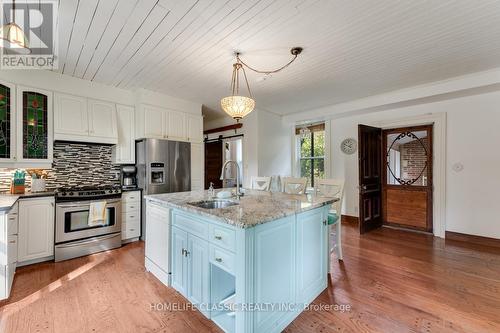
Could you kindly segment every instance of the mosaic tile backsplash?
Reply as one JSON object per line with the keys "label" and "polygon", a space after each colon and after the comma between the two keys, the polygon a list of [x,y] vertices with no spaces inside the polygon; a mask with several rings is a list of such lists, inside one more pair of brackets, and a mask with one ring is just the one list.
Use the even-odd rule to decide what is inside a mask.
{"label": "mosaic tile backsplash", "polygon": [[[54,142],[54,160],[52,169],[48,170],[48,175],[46,184],[48,191],[59,187],[74,186],[119,185],[119,180],[120,166],[112,164],[112,146],[95,144],[62,142]],[[16,169],[0,169],[0,192],[9,191],[11,178]],[[27,188],[29,188],[31,183],[31,177],[27,176],[26,181]]]}

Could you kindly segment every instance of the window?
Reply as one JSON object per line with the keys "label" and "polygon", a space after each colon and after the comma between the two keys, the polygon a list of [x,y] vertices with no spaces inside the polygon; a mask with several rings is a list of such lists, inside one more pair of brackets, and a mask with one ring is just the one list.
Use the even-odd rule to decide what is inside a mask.
{"label": "window", "polygon": [[300,175],[298,176],[308,178],[309,186],[314,187],[315,179],[324,178],[325,172],[325,127],[324,122],[320,124],[310,125],[298,127],[296,129],[298,153],[298,159]]}

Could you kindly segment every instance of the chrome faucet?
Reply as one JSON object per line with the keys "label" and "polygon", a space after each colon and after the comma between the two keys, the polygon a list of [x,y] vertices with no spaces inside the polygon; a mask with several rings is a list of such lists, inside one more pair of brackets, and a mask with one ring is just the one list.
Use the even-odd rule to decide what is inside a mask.
{"label": "chrome faucet", "polygon": [[223,165],[220,179],[224,180],[223,181],[223,187],[226,180],[226,176],[225,171],[227,165],[233,163],[236,167],[236,197],[238,198],[242,195],[240,191],[240,173],[239,164],[235,161],[231,160],[227,160]]}

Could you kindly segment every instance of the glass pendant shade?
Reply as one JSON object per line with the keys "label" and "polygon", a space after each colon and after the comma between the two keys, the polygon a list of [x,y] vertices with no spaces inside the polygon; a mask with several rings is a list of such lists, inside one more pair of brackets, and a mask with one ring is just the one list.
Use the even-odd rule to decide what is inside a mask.
{"label": "glass pendant shade", "polygon": [[243,96],[229,96],[221,99],[221,106],[224,111],[234,119],[238,121],[247,115],[253,110],[255,106],[255,102],[252,98]]}
{"label": "glass pendant shade", "polygon": [[22,29],[16,23],[12,22],[4,25],[0,28],[0,47],[7,48],[17,53],[22,54],[28,54],[32,52],[29,48],[29,43]]}

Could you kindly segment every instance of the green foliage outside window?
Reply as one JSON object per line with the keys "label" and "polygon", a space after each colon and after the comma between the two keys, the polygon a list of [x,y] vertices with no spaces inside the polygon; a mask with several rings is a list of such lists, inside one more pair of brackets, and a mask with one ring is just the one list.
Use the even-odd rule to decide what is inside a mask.
{"label": "green foliage outside window", "polygon": [[305,138],[300,138],[300,177],[308,177],[308,186],[314,186],[314,180],[320,178],[324,178],[324,167],[325,145],[325,131],[314,131]]}

